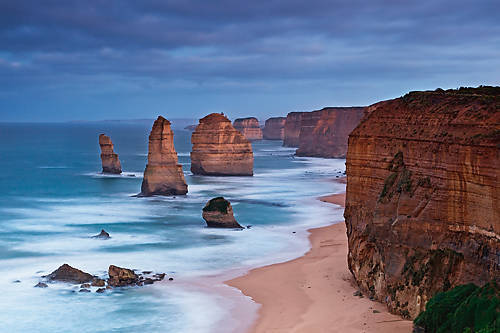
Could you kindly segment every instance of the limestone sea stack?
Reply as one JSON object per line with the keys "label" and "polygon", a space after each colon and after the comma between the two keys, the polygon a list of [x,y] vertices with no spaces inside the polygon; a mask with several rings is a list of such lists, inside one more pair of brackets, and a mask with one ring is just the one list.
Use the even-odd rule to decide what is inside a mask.
{"label": "limestone sea stack", "polygon": [[284,117],[273,117],[266,120],[264,129],[263,130],[263,138],[267,140],[283,140],[284,138],[285,124],[286,118]]}
{"label": "limestone sea stack", "polygon": [[302,114],[306,112],[289,112],[286,118],[284,130],[284,139],[283,146],[288,147],[299,147],[299,140],[301,125]]}
{"label": "limestone sea stack", "polygon": [[173,142],[173,133],[170,126],[170,122],[161,116],[159,116],[153,125],[149,138],[148,162],[144,172],[144,176],[141,188],[140,196],[165,195],[181,195],[186,194],[188,190],[184,175],[182,170],[182,166],[178,164],[178,157]]}
{"label": "limestone sea stack", "polygon": [[500,278],[500,195],[499,175],[500,119],[500,87],[479,87],[445,91],[411,92],[403,97],[378,103],[349,136],[346,170],[347,174],[347,193],[345,215],[349,247],[348,263],[355,280],[364,293],[386,303],[391,311],[412,319],[425,309],[426,302],[435,294],[469,282],[481,286],[493,279]]}
{"label": "limestone sea stack", "polygon": [[99,143],[101,150],[102,171],[103,173],[118,174],[122,174],[121,164],[119,160],[118,156],[114,151],[114,147],[112,142],[110,138],[104,134],[99,134]]}
{"label": "limestone sea stack", "polygon": [[195,131],[193,132],[191,140],[193,146],[191,154],[191,170],[193,174],[221,176],[253,176],[253,153],[251,144],[242,134],[233,127],[230,121],[223,114],[213,113],[201,119]]}
{"label": "limestone sea stack", "polygon": [[226,200],[222,197],[217,197],[208,201],[203,209],[202,216],[206,222],[208,227],[225,228],[244,228],[234,219],[233,211],[230,202]]}
{"label": "limestone sea stack", "polygon": [[249,117],[247,118],[239,118],[234,120],[233,125],[235,129],[239,131],[249,140],[261,140],[263,137],[262,129],[260,127],[259,121],[254,117]]}
{"label": "limestone sea stack", "polygon": [[347,151],[348,135],[359,123],[364,115],[365,111],[365,107],[328,107],[317,111],[303,113],[301,119],[301,127],[299,137],[299,147],[296,152],[296,156],[305,156],[331,158],[345,158]]}

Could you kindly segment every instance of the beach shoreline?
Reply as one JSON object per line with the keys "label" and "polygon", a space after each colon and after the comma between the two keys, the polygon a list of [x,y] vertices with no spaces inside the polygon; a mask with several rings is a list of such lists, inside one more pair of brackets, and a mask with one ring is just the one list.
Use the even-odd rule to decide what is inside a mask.
{"label": "beach shoreline", "polygon": [[[386,332],[412,332],[412,323],[388,312],[384,304],[370,300],[365,297],[354,296],[357,289],[347,266],[347,238],[344,220],[324,227],[309,229],[310,250],[302,256],[286,262],[273,264],[252,269],[243,275],[224,282],[226,284],[239,290],[259,305],[256,318],[247,331],[252,333],[269,332]],[[344,207],[345,201],[345,192],[319,197],[319,200]]]}

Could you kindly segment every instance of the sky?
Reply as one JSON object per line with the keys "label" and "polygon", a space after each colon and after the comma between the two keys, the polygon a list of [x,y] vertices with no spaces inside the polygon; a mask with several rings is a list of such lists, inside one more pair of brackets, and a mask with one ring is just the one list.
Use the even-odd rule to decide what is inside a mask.
{"label": "sky", "polygon": [[324,0],[209,1],[173,0],[43,0],[0,0],[0,122],[50,122],[57,121],[154,118],[160,114],[168,118],[199,118],[211,112],[225,112],[230,118],[252,116],[262,119],[272,116],[281,116],[293,111],[307,111],[329,106],[357,106],[397,97],[414,90],[500,84],[500,1],[496,0]]}

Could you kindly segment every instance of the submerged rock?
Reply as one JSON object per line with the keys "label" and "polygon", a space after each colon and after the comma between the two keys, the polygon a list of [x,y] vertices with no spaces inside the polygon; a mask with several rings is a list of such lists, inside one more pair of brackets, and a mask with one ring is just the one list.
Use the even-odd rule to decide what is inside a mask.
{"label": "submerged rock", "polygon": [[125,268],[118,267],[110,264],[108,271],[109,278],[108,280],[108,284],[114,287],[121,287],[125,286],[136,285],[139,280],[139,276],[135,274],[132,270]]}
{"label": "submerged rock", "polygon": [[244,228],[234,219],[233,211],[230,202],[226,200],[222,197],[217,197],[208,201],[203,210],[202,217],[206,222],[208,227],[223,228]]}
{"label": "submerged rock", "polygon": [[41,288],[47,288],[48,286],[46,283],[41,282],[37,283],[34,287]]}
{"label": "submerged rock", "polygon": [[80,284],[90,282],[95,277],[90,274],[82,271],[78,269],[74,268],[67,264],[64,264],[56,270],[50,274],[46,276],[47,279],[57,281],[67,282]]}
{"label": "submerged rock", "polygon": [[96,291],[96,293],[103,293],[107,290],[104,288],[98,288]]}
{"label": "submerged rock", "polygon": [[84,289],[80,289],[79,292],[82,293],[82,292],[86,293],[90,293],[91,291],[88,289],[82,288]]}
{"label": "submerged rock", "polygon": [[109,239],[110,237],[109,233],[107,232],[103,229],[102,229],[100,233],[98,235],[92,236],[92,238],[105,239]]}
{"label": "submerged rock", "polygon": [[103,173],[118,174],[122,174],[121,164],[119,160],[118,156],[114,151],[113,143],[110,138],[104,134],[100,134],[99,139],[99,144],[101,149],[101,153],[102,169]]}

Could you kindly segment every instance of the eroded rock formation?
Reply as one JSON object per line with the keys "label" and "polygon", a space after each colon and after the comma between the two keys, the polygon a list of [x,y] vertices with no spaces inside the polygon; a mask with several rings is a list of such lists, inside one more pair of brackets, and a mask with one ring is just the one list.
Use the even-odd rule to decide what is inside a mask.
{"label": "eroded rock formation", "polygon": [[299,140],[299,147],[296,152],[296,156],[306,156],[332,158],[345,158],[347,152],[348,134],[358,125],[364,114],[364,107],[329,107],[316,111],[302,113]]}
{"label": "eroded rock formation", "polygon": [[249,140],[261,140],[263,137],[262,129],[260,128],[259,121],[254,117],[249,117],[247,118],[239,118],[234,120],[233,125],[235,129],[239,131]]}
{"label": "eroded rock formation", "polygon": [[67,264],[64,264],[50,274],[45,277],[49,280],[66,282],[75,283],[84,283],[92,281],[92,279],[95,277],[90,274],[82,271],[78,269],[74,268]]}
{"label": "eroded rock formation", "polygon": [[302,114],[306,112],[288,112],[285,122],[284,133],[284,139],[283,146],[288,147],[299,147],[299,140],[301,125]]}
{"label": "eroded rock formation", "polygon": [[253,175],[253,156],[252,147],[249,141],[238,131],[234,128],[229,120],[223,115],[217,113],[213,113],[201,119],[195,131],[193,132],[191,141],[193,146],[191,154],[191,170],[193,174],[228,176],[249,176]]}
{"label": "eroded rock formation", "polygon": [[99,144],[101,149],[101,153],[102,169],[103,173],[118,174],[122,173],[121,165],[118,156],[114,151],[114,147],[112,142],[110,138],[104,134],[99,134]]}
{"label": "eroded rock formation", "polygon": [[230,202],[226,200],[222,197],[217,197],[209,200],[203,209],[202,216],[206,222],[208,227],[225,228],[242,228],[242,226],[235,220]]}
{"label": "eroded rock formation", "polygon": [[363,292],[387,304],[390,310],[406,317],[413,318],[425,308],[425,304],[435,293],[462,284],[472,282],[479,286],[494,278],[500,278],[500,189],[499,185],[500,113],[500,88],[483,87],[447,91],[413,92],[396,99],[378,103],[350,135],[347,157],[347,194],[345,214],[349,244],[348,262],[350,269]]}
{"label": "eroded rock formation", "polygon": [[140,196],[163,195],[182,195],[188,192],[186,181],[182,170],[182,166],[178,163],[178,159],[173,142],[173,133],[170,126],[170,122],[161,116],[159,116],[153,125],[149,138],[149,142],[148,163],[144,172],[144,177],[141,188]]}
{"label": "eroded rock formation", "polygon": [[266,120],[264,129],[263,130],[263,138],[269,140],[283,140],[284,138],[285,125],[286,117],[273,117]]}

